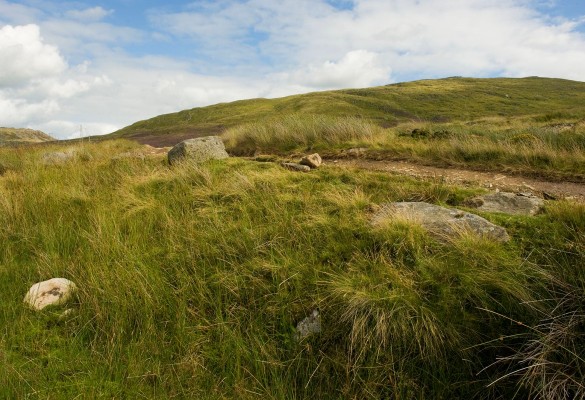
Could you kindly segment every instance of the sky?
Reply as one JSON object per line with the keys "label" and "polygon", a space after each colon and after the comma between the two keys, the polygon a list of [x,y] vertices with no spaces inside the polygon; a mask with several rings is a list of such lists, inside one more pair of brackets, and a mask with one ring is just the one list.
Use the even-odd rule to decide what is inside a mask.
{"label": "sky", "polygon": [[108,133],[140,120],[185,109],[241,99],[264,97],[270,98],[321,90],[367,87],[407,81],[455,76],[484,77],[510,77],[541,76],[585,81],[585,0],[215,0],[177,1],[133,0],[105,1],[0,0],[0,126],[38,129],[61,139]]}

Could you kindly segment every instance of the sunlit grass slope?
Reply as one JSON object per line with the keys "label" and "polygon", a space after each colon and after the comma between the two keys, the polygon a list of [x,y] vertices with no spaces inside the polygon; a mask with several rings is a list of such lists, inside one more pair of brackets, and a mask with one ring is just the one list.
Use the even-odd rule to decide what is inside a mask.
{"label": "sunlit grass slope", "polygon": [[585,83],[558,79],[532,77],[519,79],[499,78],[488,79],[452,78],[401,83],[371,88],[319,92],[274,99],[252,99],[198,108],[160,116],[133,124],[114,133],[113,136],[128,137],[154,137],[162,135],[176,135],[189,134],[203,136],[211,133],[215,134],[231,127],[252,122],[258,123],[268,119],[292,114],[309,115],[321,115],[333,117],[357,117],[369,120],[380,126],[391,126],[406,121],[425,122],[465,121],[492,116],[505,116],[542,115],[559,112],[566,116],[585,117]]}
{"label": "sunlit grass slope", "polygon": [[18,128],[10,128],[0,127],[0,146],[4,145],[8,145],[26,143],[38,143],[50,141],[56,140],[43,132],[35,130],[30,129]]}
{"label": "sunlit grass slope", "polygon": [[[307,174],[292,173],[275,164],[233,159],[199,165],[168,166],[163,155],[140,159],[111,157],[137,146],[130,142],[110,141],[97,144],[77,144],[76,157],[61,165],[44,165],[43,154],[59,147],[0,149],[0,160],[7,166],[0,174],[0,398],[70,399],[75,398],[327,399],[496,398],[552,398],[583,396],[583,304],[585,248],[585,207],[571,202],[548,203],[545,214],[533,217],[510,217],[487,213],[481,215],[507,228],[513,240],[501,245],[470,235],[439,243],[413,222],[393,221],[373,229],[368,220],[378,204],[389,201],[416,200],[459,206],[478,190],[455,188],[436,182],[326,166]],[[70,318],[57,319],[64,307],[36,313],[25,308],[21,300],[32,283],[57,276],[72,279],[79,288]],[[321,312],[324,332],[297,343],[294,338],[294,326],[317,307]]]}

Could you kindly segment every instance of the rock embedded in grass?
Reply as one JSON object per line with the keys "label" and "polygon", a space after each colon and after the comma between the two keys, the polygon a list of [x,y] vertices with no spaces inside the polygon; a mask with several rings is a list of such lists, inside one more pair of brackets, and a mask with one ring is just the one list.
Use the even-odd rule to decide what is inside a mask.
{"label": "rock embedded in grass", "polygon": [[60,305],[66,303],[70,298],[76,289],[76,285],[70,280],[63,278],[54,278],[49,280],[34,284],[29,290],[24,299],[24,302],[34,310],[41,310],[50,305]]}
{"label": "rock embedded in grass", "polygon": [[200,163],[211,160],[218,160],[228,158],[229,156],[220,137],[216,136],[207,136],[204,137],[189,139],[175,145],[168,153],[168,161],[171,165],[177,162],[186,161]]}
{"label": "rock embedded in grass", "polygon": [[281,164],[284,168],[294,171],[304,172],[308,172],[312,169],[308,166],[295,163],[286,162]]}
{"label": "rock embedded in grass", "polygon": [[63,164],[74,160],[76,156],[76,150],[69,150],[62,152],[53,152],[45,153],[42,158],[43,164],[48,165],[52,165]]}
{"label": "rock embedded in grass", "polygon": [[505,228],[496,225],[477,215],[459,210],[447,208],[423,202],[397,202],[383,205],[378,212],[374,214],[371,221],[373,226],[382,226],[384,223],[401,219],[418,223],[430,233],[440,239],[457,236],[462,233],[470,231],[480,236],[485,237],[498,242],[506,242],[510,239]]}
{"label": "rock embedded in grass", "polygon": [[365,155],[365,153],[369,150],[366,148],[361,147],[359,148],[351,148],[346,150],[342,152],[342,154],[351,157],[359,157]]}
{"label": "rock embedded in grass", "polygon": [[321,324],[321,317],[318,309],[314,309],[310,315],[302,320],[297,324],[295,336],[298,342],[299,341],[314,334],[320,333],[322,329]]}
{"label": "rock embedded in grass", "polygon": [[477,197],[470,200],[469,205],[472,207],[482,211],[502,213],[516,215],[535,215],[541,212],[544,207],[544,201],[541,199],[529,193],[519,193],[499,192]]}
{"label": "rock embedded in grass", "polygon": [[322,163],[322,159],[318,153],[313,153],[315,154],[308,155],[303,157],[300,162],[301,165],[305,165],[310,167],[311,169],[315,169],[319,167]]}

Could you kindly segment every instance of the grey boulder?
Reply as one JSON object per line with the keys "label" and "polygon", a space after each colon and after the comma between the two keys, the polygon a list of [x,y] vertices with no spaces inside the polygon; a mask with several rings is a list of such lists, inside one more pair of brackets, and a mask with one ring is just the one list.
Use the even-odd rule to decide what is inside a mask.
{"label": "grey boulder", "polygon": [[218,160],[228,158],[229,156],[221,139],[217,136],[206,136],[208,137],[203,137],[186,140],[174,146],[168,153],[168,163],[173,164],[182,161],[188,161],[196,163],[200,163],[211,160]]}
{"label": "grey boulder", "polygon": [[476,208],[479,210],[489,212],[496,212],[517,215],[535,215],[542,211],[544,207],[544,201],[541,199],[529,193],[517,193],[499,192],[497,193],[489,194],[473,198],[469,203],[471,207]]}
{"label": "grey boulder", "polygon": [[506,242],[510,239],[504,227],[496,225],[477,215],[455,209],[447,208],[423,202],[396,202],[383,205],[373,216],[371,221],[373,226],[378,226],[383,225],[385,221],[400,219],[411,221],[418,223],[430,233],[440,239],[454,237],[461,233],[470,231],[480,236],[499,242]]}

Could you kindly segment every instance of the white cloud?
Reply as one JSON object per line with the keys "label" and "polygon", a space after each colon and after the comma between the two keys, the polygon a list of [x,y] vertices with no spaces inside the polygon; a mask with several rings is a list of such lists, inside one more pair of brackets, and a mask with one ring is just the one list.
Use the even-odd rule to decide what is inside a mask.
{"label": "white cloud", "polygon": [[66,12],[66,16],[76,20],[87,21],[98,21],[113,13],[113,10],[107,10],[99,6],[95,7],[80,10],[71,10]]}
{"label": "white cloud", "polygon": [[[43,0],[42,4],[52,4],[43,11],[0,0],[0,123],[35,127],[62,138],[77,134],[81,123],[88,134],[106,133],[141,119],[182,109],[245,98],[279,96],[325,89],[369,86],[394,81],[455,75],[478,76],[519,76],[536,75],[585,80],[585,35],[577,30],[584,21],[552,18],[534,11],[543,0],[230,0],[191,2],[182,9],[167,4],[161,9],[149,11],[147,15],[155,31],[106,23],[104,19],[113,12],[93,4],[84,9],[68,10],[66,4]],[[14,54],[5,62],[4,54]]]}
{"label": "white cloud", "polygon": [[339,88],[354,88],[371,86],[377,84],[389,83],[391,68],[382,64],[377,54],[366,50],[355,50],[347,53],[337,62],[328,60],[319,65],[312,65],[290,74],[290,80],[294,83],[308,87],[324,89]]}
{"label": "white cloud", "polygon": [[[301,70],[309,65],[318,68],[329,60],[340,60],[354,48],[377,54],[377,63],[393,70],[397,78],[431,77],[457,74],[475,76],[487,76],[509,71],[508,65],[520,66],[531,74],[546,72],[555,76],[567,74],[574,79],[585,79],[585,71],[578,62],[568,65],[570,61],[580,61],[570,54],[574,51],[585,53],[585,36],[576,30],[580,20],[571,21],[548,18],[534,10],[535,0],[418,0],[355,0],[351,9],[334,7],[324,1],[306,0],[248,0],[242,1],[224,1],[213,7],[207,2],[198,2],[199,8],[178,12],[157,14],[157,26],[171,34],[189,36],[206,49],[210,56],[225,60],[231,52],[236,53],[256,40],[252,52],[248,51],[248,61],[256,62],[256,58],[268,58],[281,72],[292,69]],[[539,67],[542,57],[561,60],[566,57],[568,62],[557,70]]]}
{"label": "white cloud", "polygon": [[45,120],[59,110],[59,106],[58,103],[52,100],[45,100],[35,103],[31,103],[24,99],[7,97],[0,92],[0,125],[8,127],[19,127]]}
{"label": "white cloud", "polygon": [[[45,80],[40,82],[31,89],[38,94],[43,94],[50,98],[64,99],[74,97],[83,93],[88,92],[93,89],[100,86],[108,86],[112,84],[111,79],[105,75],[92,77],[81,77],[77,79],[56,80],[58,79]],[[31,91],[29,87],[29,92]]]}
{"label": "white cloud", "polygon": [[20,4],[12,3],[4,0],[0,0],[0,25],[12,23],[18,25],[30,23],[30,21],[38,19],[42,13],[40,10]]}
{"label": "white cloud", "polygon": [[56,47],[44,43],[40,35],[39,26],[30,24],[32,25],[16,26],[8,25],[0,28],[0,54],[2,54],[2,61],[0,64],[0,87],[10,87],[22,85],[34,79],[39,79],[58,75],[66,69],[67,65]]}

